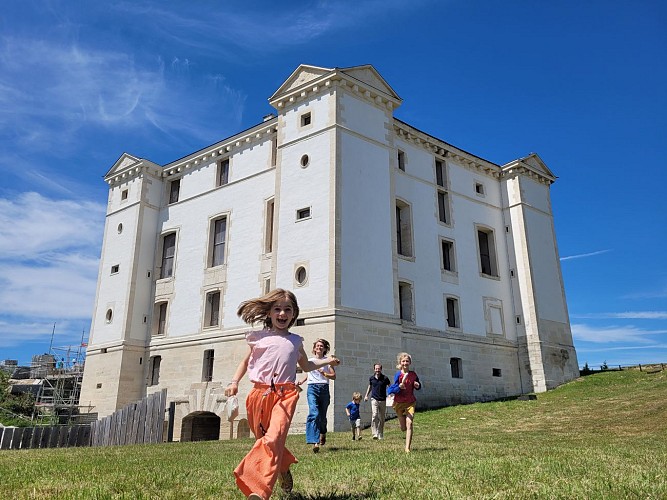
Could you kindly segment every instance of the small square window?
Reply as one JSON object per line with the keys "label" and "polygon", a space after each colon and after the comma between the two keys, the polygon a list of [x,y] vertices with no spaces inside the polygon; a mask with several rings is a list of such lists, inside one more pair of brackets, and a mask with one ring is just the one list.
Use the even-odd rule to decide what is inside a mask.
{"label": "small square window", "polygon": [[492,372],[493,377],[501,377],[501,369],[499,368],[494,368],[493,367]]}
{"label": "small square window", "polygon": [[119,272],[119,264],[111,266],[111,274],[115,274]]}
{"label": "small square window", "polygon": [[126,189],[121,192],[121,200],[126,200],[128,197],[128,190]]}
{"label": "small square window", "polygon": [[304,208],[297,210],[297,220],[301,220],[306,219],[311,217],[311,211],[310,207],[306,207],[308,208]]}
{"label": "small square window", "polygon": [[311,114],[310,112],[302,114],[301,117],[301,126],[306,126],[311,124]]}
{"label": "small square window", "polygon": [[475,183],[475,191],[478,195],[482,196],[485,194],[484,185],[481,183]]}

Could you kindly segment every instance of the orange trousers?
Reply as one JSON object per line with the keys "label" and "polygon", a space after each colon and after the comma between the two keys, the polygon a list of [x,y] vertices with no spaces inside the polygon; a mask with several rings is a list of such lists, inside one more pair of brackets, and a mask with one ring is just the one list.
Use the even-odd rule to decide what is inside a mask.
{"label": "orange trousers", "polygon": [[246,406],[249,426],[257,440],[251,449],[234,471],[237,485],[246,496],[256,492],[265,499],[270,498],[275,484],[280,474],[287,471],[292,464],[298,462],[292,453],[284,447],[299,396],[294,384],[277,384],[273,387],[256,384],[249,394],[246,400]]}

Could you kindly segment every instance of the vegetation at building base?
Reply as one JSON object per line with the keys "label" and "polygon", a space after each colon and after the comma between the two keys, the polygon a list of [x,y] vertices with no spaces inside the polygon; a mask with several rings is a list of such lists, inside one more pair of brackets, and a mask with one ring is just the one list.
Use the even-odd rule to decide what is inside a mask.
{"label": "vegetation at building base", "polygon": [[[330,433],[321,453],[314,455],[301,434],[288,437],[288,446],[301,461],[293,466],[295,486],[292,500],[491,498],[495,499],[548,498],[667,498],[667,371],[653,372],[628,370],[601,372],[584,377],[528,401],[519,400],[473,404],[417,413],[412,454],[404,454],[404,438],[395,420],[389,420],[383,441],[373,441],[367,428],[361,441],[352,441],[350,432]],[[232,470],[249,449],[253,439],[115,447],[0,451],[0,498],[164,498],[169,499],[210,498],[243,499],[234,483]],[[275,499],[287,498],[276,485]],[[371,412],[367,403],[364,412]]]}
{"label": "vegetation at building base", "polygon": [[0,424],[7,426],[15,426],[17,427],[33,425],[30,419],[33,413],[35,400],[31,394],[11,395],[8,381],[10,376],[5,372],[0,369]]}

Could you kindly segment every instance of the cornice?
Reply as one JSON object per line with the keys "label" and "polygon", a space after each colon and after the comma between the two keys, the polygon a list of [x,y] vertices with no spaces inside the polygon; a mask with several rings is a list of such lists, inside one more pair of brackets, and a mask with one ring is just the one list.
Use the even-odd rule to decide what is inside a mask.
{"label": "cornice", "polygon": [[435,155],[448,158],[469,169],[500,180],[502,173],[501,168],[497,165],[477,157],[416,129],[402,122],[394,120],[394,131],[399,138],[404,141],[415,145]]}
{"label": "cornice", "polygon": [[400,106],[402,101],[387,94],[357,79],[338,70],[326,74],[308,81],[301,85],[292,89],[269,101],[270,104],[279,111],[284,111],[305,100],[310,100],[320,94],[331,91],[332,89],[339,88],[344,89],[360,98],[377,106],[385,108],[390,111]]}
{"label": "cornice", "polygon": [[555,181],[555,178],[538,171],[523,163],[519,162],[514,164],[511,164],[502,168],[502,178],[506,180],[521,176],[530,178],[541,184],[549,186]]}

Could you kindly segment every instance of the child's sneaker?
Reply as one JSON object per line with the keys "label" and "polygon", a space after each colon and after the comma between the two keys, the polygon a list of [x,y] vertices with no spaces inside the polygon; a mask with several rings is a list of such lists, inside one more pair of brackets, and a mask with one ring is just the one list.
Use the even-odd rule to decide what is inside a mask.
{"label": "child's sneaker", "polygon": [[281,473],[280,477],[281,485],[281,489],[286,493],[290,493],[293,488],[293,478],[290,470],[289,469],[285,472]]}

